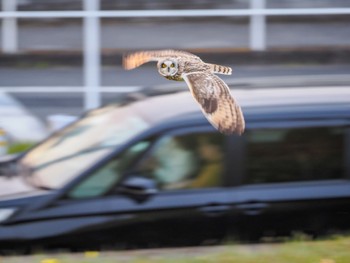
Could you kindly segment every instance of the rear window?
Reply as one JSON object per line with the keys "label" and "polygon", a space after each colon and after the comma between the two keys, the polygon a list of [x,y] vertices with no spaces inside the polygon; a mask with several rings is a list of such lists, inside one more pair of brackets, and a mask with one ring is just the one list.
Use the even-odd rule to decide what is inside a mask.
{"label": "rear window", "polygon": [[249,184],[301,181],[337,179],[341,179],[346,177],[345,166],[346,147],[345,146],[346,128],[342,127],[313,127],[311,128],[279,129],[268,129],[254,130],[247,132],[247,140],[244,183]]}

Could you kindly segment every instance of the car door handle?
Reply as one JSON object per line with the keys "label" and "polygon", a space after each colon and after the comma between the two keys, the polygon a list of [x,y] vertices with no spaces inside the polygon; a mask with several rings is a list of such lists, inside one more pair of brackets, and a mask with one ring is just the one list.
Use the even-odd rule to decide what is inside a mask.
{"label": "car door handle", "polygon": [[209,205],[202,207],[199,208],[199,211],[209,216],[219,216],[229,212],[231,208],[231,206],[227,205],[216,204],[213,204]]}
{"label": "car door handle", "polygon": [[259,202],[248,202],[250,203],[245,203],[237,205],[235,207],[239,209],[244,211],[242,212],[247,215],[257,215],[262,213],[264,209],[266,209],[268,206],[268,204]]}

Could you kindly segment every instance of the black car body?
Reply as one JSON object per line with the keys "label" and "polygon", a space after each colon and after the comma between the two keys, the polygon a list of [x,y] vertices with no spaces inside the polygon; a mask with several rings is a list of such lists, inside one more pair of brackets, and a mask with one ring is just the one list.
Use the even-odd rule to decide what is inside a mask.
{"label": "black car body", "polygon": [[27,189],[22,185],[20,194],[3,195],[0,200],[0,248],[40,245],[46,247],[98,247],[106,245],[193,245],[224,239],[231,235],[246,239],[256,239],[263,236],[287,235],[297,230],[315,234],[350,228],[350,90],[346,88],[297,88],[285,89],[237,90],[233,92],[243,109],[247,127],[243,136],[226,136],[219,133],[207,122],[188,92],[150,97],[124,105],[108,106],[92,111],[73,124],[55,134],[29,151],[17,161],[16,175],[6,179],[9,183],[14,180],[27,182]]}

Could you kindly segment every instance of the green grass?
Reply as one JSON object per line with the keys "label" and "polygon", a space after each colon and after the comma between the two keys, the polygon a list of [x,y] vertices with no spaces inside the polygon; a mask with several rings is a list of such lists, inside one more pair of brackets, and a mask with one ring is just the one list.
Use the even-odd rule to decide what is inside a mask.
{"label": "green grass", "polygon": [[[7,154],[11,154],[20,153],[25,151],[32,147],[35,143],[31,142],[18,142],[16,143],[10,144],[8,150],[7,149]],[[1,263],[1,260],[0,262]]]}
{"label": "green grass", "polygon": [[164,249],[129,251],[121,251],[113,252],[109,251],[101,252],[90,252],[71,254],[46,254],[27,256],[22,256],[0,257],[0,263],[73,263],[114,263],[118,262],[143,263],[205,263],[209,262],[236,263],[334,263],[350,263],[350,236],[344,236],[342,237],[333,237],[326,240],[309,241],[307,240],[295,240],[277,244],[269,243],[265,243],[258,245],[241,245],[237,244],[231,245],[188,248],[172,249]]}

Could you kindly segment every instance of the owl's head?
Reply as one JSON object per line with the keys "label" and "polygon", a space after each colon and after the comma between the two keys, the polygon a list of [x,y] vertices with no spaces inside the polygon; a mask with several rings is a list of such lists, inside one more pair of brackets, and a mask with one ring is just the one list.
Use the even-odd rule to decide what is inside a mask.
{"label": "owl's head", "polygon": [[178,64],[177,60],[168,58],[167,59],[159,61],[158,64],[158,70],[161,75],[166,77],[169,76],[174,76],[178,71]]}

